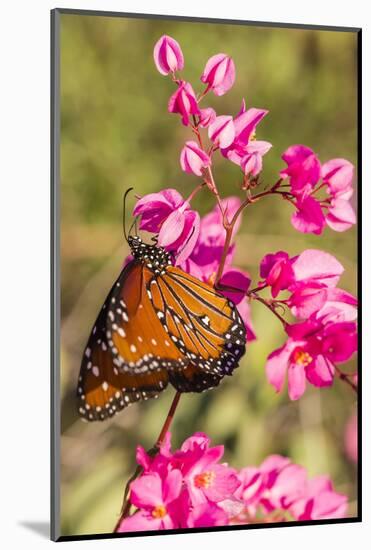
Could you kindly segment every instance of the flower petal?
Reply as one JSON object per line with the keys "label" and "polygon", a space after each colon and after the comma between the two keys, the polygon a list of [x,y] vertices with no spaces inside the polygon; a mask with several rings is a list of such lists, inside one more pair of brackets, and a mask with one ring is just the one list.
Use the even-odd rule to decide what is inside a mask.
{"label": "flower petal", "polygon": [[183,478],[181,473],[179,469],[174,469],[168,473],[167,477],[163,482],[163,502],[166,503],[171,502],[179,496],[181,491]]}
{"label": "flower petal", "polygon": [[293,346],[291,342],[287,341],[285,345],[278,349],[272,352],[268,357],[267,362],[265,368],[267,377],[270,384],[274,386],[276,392],[281,392],[284,382],[290,356],[293,350]]}
{"label": "flower petal", "polygon": [[184,227],[185,231],[183,233],[185,243],[182,247],[176,259],[175,265],[178,265],[185,261],[189,256],[192,252],[194,248],[197,241],[200,229],[200,218],[198,213],[194,211],[187,212],[187,214]]}
{"label": "flower petal", "polygon": [[161,478],[157,472],[145,474],[135,480],[130,484],[131,496],[131,500],[132,504],[139,508],[151,509],[157,505],[162,504],[162,485]]}
{"label": "flower petal", "polygon": [[306,382],[305,370],[304,370],[303,366],[291,363],[288,368],[288,390],[289,396],[291,400],[296,400],[300,398],[303,394],[305,392]]}
{"label": "flower petal", "polygon": [[123,519],[118,527],[117,532],[123,533],[126,532],[161,530],[162,526],[162,522],[160,518],[155,518],[147,512],[141,510],[129,517]]}
{"label": "flower petal", "polygon": [[165,247],[175,242],[179,238],[183,231],[185,223],[185,213],[177,209],[172,212],[166,219],[162,225],[158,237],[158,242],[159,246]]}
{"label": "flower petal", "polygon": [[294,273],[295,279],[297,282],[308,281],[314,281],[330,287],[336,287],[340,277],[344,271],[344,268],[340,262],[332,255],[323,251],[314,249],[308,249],[303,252],[293,261],[292,266]]}

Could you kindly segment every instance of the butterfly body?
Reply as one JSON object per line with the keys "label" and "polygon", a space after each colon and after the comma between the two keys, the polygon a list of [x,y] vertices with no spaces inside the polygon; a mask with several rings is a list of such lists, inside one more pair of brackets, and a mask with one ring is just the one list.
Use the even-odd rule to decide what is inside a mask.
{"label": "butterfly body", "polygon": [[133,402],[155,397],[170,383],[180,392],[200,392],[218,385],[224,376],[232,374],[245,350],[246,333],[244,325],[233,303],[211,287],[172,265],[171,255],[161,246],[144,244],[139,237],[128,237],[133,259],[126,265],[108,295],[91,333],[83,356],[78,385],[79,413],[86,420],[103,420],[110,417]]}

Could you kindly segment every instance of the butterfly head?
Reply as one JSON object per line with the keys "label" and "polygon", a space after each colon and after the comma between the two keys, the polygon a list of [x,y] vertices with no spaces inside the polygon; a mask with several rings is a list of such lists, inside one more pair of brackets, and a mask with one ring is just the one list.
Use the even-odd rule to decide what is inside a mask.
{"label": "butterfly head", "polygon": [[136,236],[128,236],[128,243],[131,249],[132,254],[134,258],[146,264],[147,267],[153,271],[155,275],[163,274],[167,266],[172,264],[171,255],[162,247],[158,246],[155,244],[152,245],[144,243],[140,237]]}

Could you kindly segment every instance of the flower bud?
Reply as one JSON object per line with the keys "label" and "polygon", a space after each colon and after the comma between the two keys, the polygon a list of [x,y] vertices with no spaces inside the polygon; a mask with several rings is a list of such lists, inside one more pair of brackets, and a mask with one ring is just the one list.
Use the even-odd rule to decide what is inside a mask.
{"label": "flower bud", "polygon": [[200,112],[198,106],[196,97],[192,87],[188,82],[181,81],[176,91],[171,97],[168,104],[168,111],[171,113],[178,113],[182,115],[182,122],[185,126],[189,126],[189,115],[199,115]]}
{"label": "flower bud", "polygon": [[198,176],[202,176],[202,169],[205,168],[211,164],[211,160],[209,156],[199,147],[195,141],[187,141],[181,152],[180,159],[180,163],[183,171],[188,173],[192,173]]}
{"label": "flower bud", "polygon": [[224,95],[233,85],[235,80],[235,66],[232,58],[223,53],[221,53],[211,57],[207,62],[203,73],[201,77],[201,81],[208,84],[208,88],[212,89],[215,95],[220,96]]}
{"label": "flower bud", "polygon": [[182,51],[177,41],[171,37],[164,34],[157,42],[154,48],[154,61],[159,72],[164,75],[167,75],[172,72],[183,69],[184,65],[184,59]]}
{"label": "flower bud", "polygon": [[216,117],[216,113],[214,109],[212,108],[206,108],[200,110],[200,126],[204,128],[208,127],[211,123],[213,123]]}

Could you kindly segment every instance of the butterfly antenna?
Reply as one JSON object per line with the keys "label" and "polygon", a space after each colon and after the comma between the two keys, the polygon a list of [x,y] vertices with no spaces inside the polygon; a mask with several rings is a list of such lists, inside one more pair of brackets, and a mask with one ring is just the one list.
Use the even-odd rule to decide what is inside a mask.
{"label": "butterfly antenna", "polygon": [[[133,186],[125,191],[123,198],[123,231],[125,239],[128,243],[128,239],[126,231],[126,205],[127,195],[133,190]],[[129,233],[130,235],[130,230]]]}

